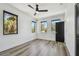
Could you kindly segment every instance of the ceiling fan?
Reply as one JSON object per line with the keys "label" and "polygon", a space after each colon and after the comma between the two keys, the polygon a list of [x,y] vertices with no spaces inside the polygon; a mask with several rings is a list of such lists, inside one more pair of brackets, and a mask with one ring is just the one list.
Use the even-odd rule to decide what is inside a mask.
{"label": "ceiling fan", "polygon": [[40,5],[36,4],[36,8],[35,8],[30,5],[27,6],[29,7],[36,11],[34,14],[34,16],[39,12],[48,12],[48,10],[41,10],[38,8],[39,6]]}

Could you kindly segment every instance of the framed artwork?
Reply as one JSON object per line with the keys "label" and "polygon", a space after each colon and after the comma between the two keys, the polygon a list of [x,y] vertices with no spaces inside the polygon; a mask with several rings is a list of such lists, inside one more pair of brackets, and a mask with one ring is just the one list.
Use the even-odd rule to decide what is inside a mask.
{"label": "framed artwork", "polygon": [[12,13],[5,11],[3,11],[3,33],[4,35],[13,34],[18,34],[18,16]]}
{"label": "framed artwork", "polygon": [[52,19],[51,24],[51,31],[55,31],[56,30],[55,27],[55,23]]}
{"label": "framed artwork", "polygon": [[35,31],[36,26],[36,22],[34,21],[32,21],[32,33],[36,32]]}
{"label": "framed artwork", "polygon": [[41,32],[47,32],[47,21],[41,21]]}

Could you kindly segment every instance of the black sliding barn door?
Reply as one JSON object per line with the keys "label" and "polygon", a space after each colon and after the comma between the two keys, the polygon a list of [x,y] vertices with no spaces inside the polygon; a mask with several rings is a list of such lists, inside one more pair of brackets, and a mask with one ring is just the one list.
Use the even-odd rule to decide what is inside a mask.
{"label": "black sliding barn door", "polygon": [[56,25],[56,41],[63,42],[64,42],[64,22],[57,22]]}

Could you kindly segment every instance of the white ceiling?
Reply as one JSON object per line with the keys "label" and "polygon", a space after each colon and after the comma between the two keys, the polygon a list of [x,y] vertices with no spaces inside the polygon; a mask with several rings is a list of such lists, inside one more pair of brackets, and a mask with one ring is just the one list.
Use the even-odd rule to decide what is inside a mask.
{"label": "white ceiling", "polygon": [[[65,11],[63,11],[65,8],[65,4],[57,3],[38,3],[39,7],[39,9],[48,9],[48,12],[40,12],[35,16],[38,17],[36,16],[41,17],[46,17],[59,13],[63,13]],[[36,5],[35,7],[36,3],[12,3],[9,5],[11,5],[24,12],[34,17],[35,17],[34,14],[35,12],[36,11],[27,6],[29,4],[33,6],[35,9]]]}

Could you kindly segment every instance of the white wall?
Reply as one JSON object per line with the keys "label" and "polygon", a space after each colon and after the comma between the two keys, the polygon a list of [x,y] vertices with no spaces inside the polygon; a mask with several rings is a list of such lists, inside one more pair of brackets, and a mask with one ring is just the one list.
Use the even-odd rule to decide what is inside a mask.
{"label": "white wall", "polygon": [[70,55],[75,55],[75,4],[66,4],[65,9],[66,7],[65,18],[65,41],[70,53]]}
{"label": "white wall", "polygon": [[[32,17],[31,17],[26,13],[20,11],[12,6],[11,6],[7,4],[0,4],[0,51],[2,51],[13,47],[21,44],[34,39],[36,38],[36,33],[32,33],[31,30],[31,23],[33,19]],[[3,35],[3,10],[6,10],[7,11],[15,14],[18,15],[18,34],[8,35]]]}

